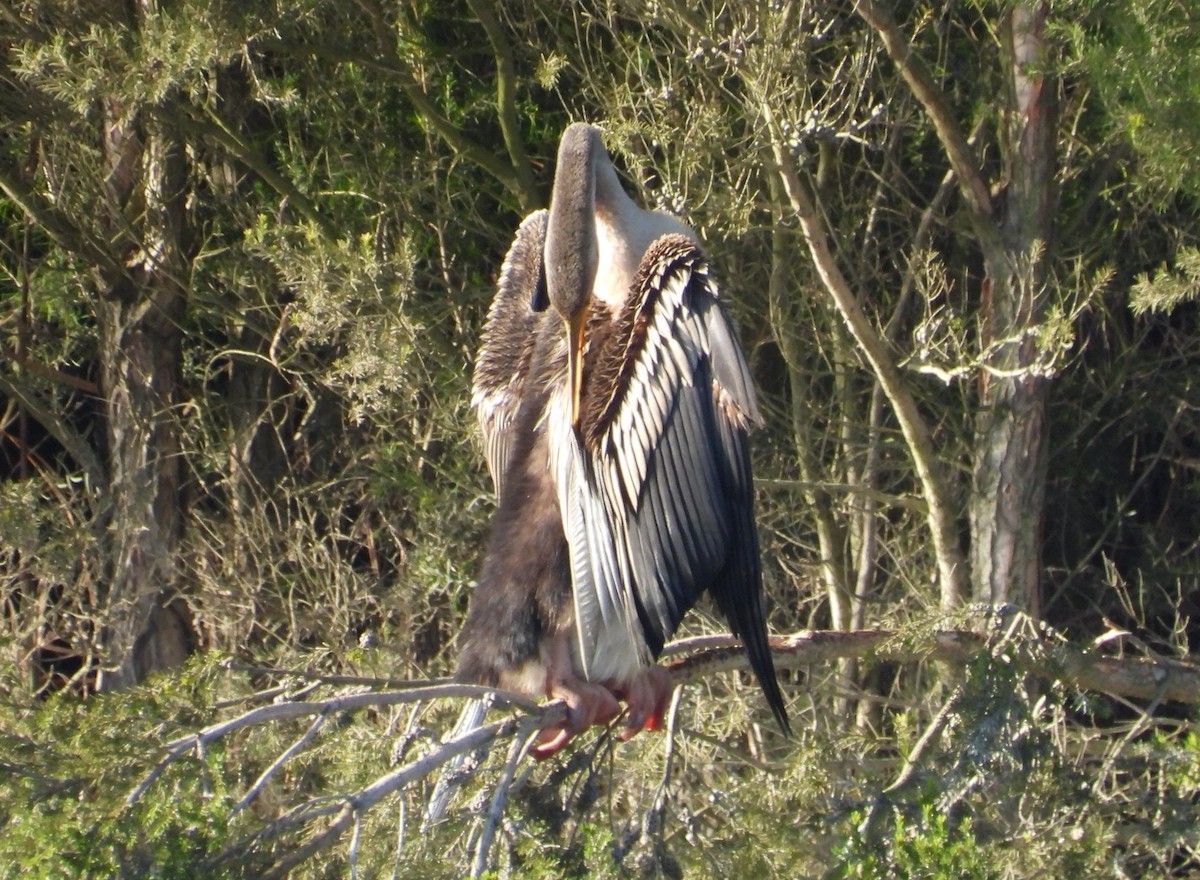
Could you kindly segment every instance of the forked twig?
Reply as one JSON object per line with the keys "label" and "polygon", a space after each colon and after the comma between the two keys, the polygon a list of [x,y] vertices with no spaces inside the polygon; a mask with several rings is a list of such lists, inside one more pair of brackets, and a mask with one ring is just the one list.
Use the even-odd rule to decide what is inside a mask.
{"label": "forked twig", "polygon": [[541,730],[525,722],[519,729],[510,746],[509,753],[492,797],[485,823],[481,832],[471,872],[471,878],[479,878],[486,869],[489,854],[494,838],[496,830],[503,815],[509,790],[513,781],[518,763]]}

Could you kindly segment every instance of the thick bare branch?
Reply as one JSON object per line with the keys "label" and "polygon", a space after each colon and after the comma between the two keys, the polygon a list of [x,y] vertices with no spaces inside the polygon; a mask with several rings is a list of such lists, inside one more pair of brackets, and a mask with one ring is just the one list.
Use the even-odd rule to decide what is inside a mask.
{"label": "thick bare branch", "polygon": [[998,231],[992,218],[994,213],[990,192],[977,158],[947,101],[921,57],[915,53],[890,12],[870,0],[856,0],[855,11],[877,32],[889,56],[895,64],[914,95],[923,106],[935,129],[958,181],[960,190],[969,205],[978,225],[990,227],[990,237],[998,237]]}
{"label": "thick bare branch", "polygon": [[457,125],[444,114],[430,97],[396,50],[395,42],[382,11],[374,0],[359,0],[359,5],[371,18],[380,47],[384,54],[384,63],[374,65],[394,75],[402,91],[432,130],[453,150],[491,175],[523,202],[527,195],[521,171],[529,168],[520,169],[499,159],[492,150],[468,138]]}
{"label": "thick bare branch", "polygon": [[[1036,639],[1007,644],[1008,654],[1021,671],[1081,689],[1136,699],[1160,699],[1200,705],[1200,666],[1171,659],[1111,657],[1073,647],[1064,642]],[[990,648],[989,636],[972,630],[945,630],[915,641],[894,630],[861,630],[843,632],[809,631],[771,638],[772,654],[777,669],[795,669],[843,658],[859,658],[910,662],[925,659],[965,663]],[[678,685],[686,685],[723,671],[748,668],[739,641],[726,637],[708,638],[698,653],[671,662],[668,667]]]}
{"label": "thick bare branch", "polygon": [[534,713],[543,711],[536,703],[518,694],[465,684],[448,684],[395,691],[373,691],[341,695],[325,700],[275,703],[253,709],[233,718],[213,724],[193,734],[164,743],[168,755],[127,796],[125,805],[130,806],[137,802],[148,787],[161,773],[167,764],[194,749],[204,749],[208,744],[243,728],[269,723],[313,716],[325,717],[338,712],[353,711],[369,707],[396,705],[449,697],[492,697],[499,706],[523,709]]}
{"label": "thick bare branch", "polygon": [[511,48],[489,0],[468,0],[469,5],[483,27],[493,48],[497,66],[497,102],[498,120],[519,189],[518,193],[523,211],[531,211],[537,202],[537,192],[516,109],[517,79]]}
{"label": "thick bare branch", "polygon": [[327,700],[279,703],[257,708],[235,718],[212,725],[196,733],[166,743],[165,748],[174,751],[186,751],[195,746],[202,746],[242,728],[268,722],[347,711],[353,711],[370,706],[375,707],[402,704],[448,697],[480,697],[494,694],[498,705],[536,711],[538,707],[536,703],[518,694],[465,684],[449,684],[437,686],[396,691],[370,692],[342,695]]}
{"label": "thick bare branch", "polygon": [[[873,370],[896,414],[917,472],[928,508],[927,519],[933,540],[939,573],[942,607],[949,608],[959,605],[967,594],[967,567],[959,539],[951,496],[929,429],[903,379],[896,361],[866,315],[837,262],[829,243],[828,233],[807,186],[801,178],[782,138],[775,136],[773,146],[774,157],[787,198],[797,216],[816,269],[826,289]],[[763,111],[770,121],[770,107],[763,106]]]}

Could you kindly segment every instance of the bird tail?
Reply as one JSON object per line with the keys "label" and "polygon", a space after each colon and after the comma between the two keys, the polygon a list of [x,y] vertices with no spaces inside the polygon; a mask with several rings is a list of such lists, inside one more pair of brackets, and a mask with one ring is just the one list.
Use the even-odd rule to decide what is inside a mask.
{"label": "bird tail", "polygon": [[749,455],[744,439],[737,436],[743,430],[727,420],[718,420],[718,427],[725,435],[724,446],[738,451],[730,462],[730,480],[735,494],[733,536],[730,556],[722,573],[713,586],[714,598],[730,624],[734,635],[742,640],[750,665],[782,733],[790,738],[791,732],[784,699],[773,662],[766,623],[766,607],[762,581],[760,545],[753,513],[752,481]]}
{"label": "bird tail", "polygon": [[765,603],[761,591],[750,597],[746,605],[736,611],[732,616],[734,632],[743,642],[753,672],[783,735],[790,738],[791,730],[785,706],[785,701],[779,683],[772,656],[766,624]]}
{"label": "bird tail", "polygon": [[783,696],[779,684],[771,653],[766,629],[762,627],[755,632],[743,634],[742,638],[747,650],[752,669],[783,735],[791,738],[791,730]]}
{"label": "bird tail", "polygon": [[[422,832],[441,821],[445,816],[449,800],[455,789],[461,785],[465,778],[464,767],[470,756],[465,753],[454,757],[442,769],[427,806],[422,824]],[[492,701],[486,698],[469,700],[464,707],[453,729],[447,739],[454,739],[481,726]]]}

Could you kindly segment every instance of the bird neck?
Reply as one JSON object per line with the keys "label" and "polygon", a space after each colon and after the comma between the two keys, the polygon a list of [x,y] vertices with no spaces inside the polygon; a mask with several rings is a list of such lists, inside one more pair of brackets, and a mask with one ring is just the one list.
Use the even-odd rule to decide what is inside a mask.
{"label": "bird neck", "polygon": [[633,282],[643,258],[652,243],[663,235],[677,233],[697,241],[697,235],[678,219],[666,213],[642,209],[627,195],[611,165],[605,162],[596,164],[594,229],[597,263],[593,292],[593,298],[615,310],[623,304],[630,294]]}

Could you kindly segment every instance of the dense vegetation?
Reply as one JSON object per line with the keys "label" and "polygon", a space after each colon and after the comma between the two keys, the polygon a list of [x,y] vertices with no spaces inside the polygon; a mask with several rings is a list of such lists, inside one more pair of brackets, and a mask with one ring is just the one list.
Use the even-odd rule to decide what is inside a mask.
{"label": "dense vegetation", "polygon": [[[1184,877],[1200,874],[1200,740],[1193,723],[1200,691],[1133,693],[1068,676],[1055,651],[1063,645],[1186,676],[1200,633],[1200,334],[1196,325],[1200,272],[1200,28],[1191,2],[741,3],[629,0],[561,5],[485,0],[0,0],[0,708],[0,876],[195,876],[462,876],[481,850],[501,876]],[[347,796],[437,750],[460,706],[456,698],[382,699],[397,681],[444,677],[477,568],[492,498],[469,407],[470,364],[501,257],[521,216],[545,203],[558,135],[575,118],[601,124],[628,185],[646,204],[684,213],[703,238],[742,330],[768,421],[753,450],[773,631],[895,629],[888,650],[789,665],[786,687],[798,735],[788,742],[772,731],[748,676],[712,674],[682,690],[669,733],[618,745],[598,733],[547,766],[507,760],[509,729],[432,830],[420,826],[433,775],[341,815]],[[180,740],[243,711],[368,694],[300,718],[266,714],[228,735]],[[945,630],[979,634],[978,648],[946,660],[923,659]],[[720,630],[701,610],[686,623],[687,635]]]}

